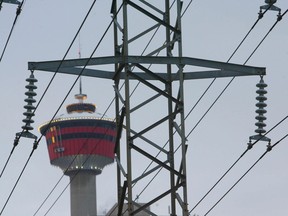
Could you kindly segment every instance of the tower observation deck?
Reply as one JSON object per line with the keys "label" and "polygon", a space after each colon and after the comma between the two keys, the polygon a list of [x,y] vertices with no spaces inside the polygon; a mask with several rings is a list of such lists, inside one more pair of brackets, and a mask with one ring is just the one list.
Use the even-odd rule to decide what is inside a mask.
{"label": "tower observation deck", "polygon": [[87,96],[81,93],[74,96],[80,102],[71,104],[66,107],[67,114],[60,115],[53,120],[40,126],[39,130],[46,138],[49,156],[51,164],[62,169],[65,175],[70,176],[71,216],[87,215],[92,216],[96,216],[96,175],[100,174],[105,166],[114,162],[114,152],[116,132],[116,125],[111,119],[105,118],[96,113],[96,105],[82,102]]}

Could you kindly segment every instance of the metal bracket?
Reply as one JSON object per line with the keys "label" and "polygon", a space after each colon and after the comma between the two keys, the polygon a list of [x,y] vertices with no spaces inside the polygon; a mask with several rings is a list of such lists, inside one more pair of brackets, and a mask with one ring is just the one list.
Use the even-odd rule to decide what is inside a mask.
{"label": "metal bracket", "polygon": [[3,3],[6,3],[20,5],[21,3],[21,2],[17,0],[3,0]]}

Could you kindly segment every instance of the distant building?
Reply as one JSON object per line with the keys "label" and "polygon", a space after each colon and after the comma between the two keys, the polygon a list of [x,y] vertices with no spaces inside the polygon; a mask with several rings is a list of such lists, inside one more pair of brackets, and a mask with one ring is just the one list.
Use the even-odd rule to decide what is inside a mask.
{"label": "distant building", "polygon": [[[117,203],[107,212],[106,216],[117,216],[118,214],[118,205]],[[126,202],[123,207],[122,213],[124,214],[120,214],[124,216],[129,216],[127,209],[128,206]],[[150,214],[146,212],[144,211],[145,210],[141,211],[138,213],[134,215],[138,216],[150,216]],[[144,203],[136,203],[140,205],[144,205]],[[147,210],[150,211],[150,209],[148,206]],[[138,207],[134,206],[135,209],[138,209],[136,208]]]}

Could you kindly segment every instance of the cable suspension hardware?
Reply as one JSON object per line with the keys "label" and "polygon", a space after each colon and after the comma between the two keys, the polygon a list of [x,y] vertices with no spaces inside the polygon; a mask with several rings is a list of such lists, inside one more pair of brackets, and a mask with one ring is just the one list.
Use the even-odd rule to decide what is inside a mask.
{"label": "cable suspension hardware", "polygon": [[26,125],[22,126],[23,131],[19,133],[16,133],[16,140],[20,138],[21,136],[24,137],[31,138],[37,140],[37,136],[36,136],[30,132],[29,131],[33,130],[33,127],[30,125],[35,122],[34,121],[32,118],[35,114],[34,115],[34,111],[36,108],[33,104],[37,101],[33,98],[38,94],[34,91],[35,89],[36,91],[37,87],[35,84],[38,80],[35,78],[32,70],[30,76],[26,80],[29,84],[24,87],[29,90],[25,92],[25,95],[29,97],[24,100],[27,103],[24,107],[27,111],[22,114],[25,116],[26,116],[26,118],[22,120],[25,124]]}
{"label": "cable suspension hardware", "polygon": [[262,9],[263,9],[267,10],[265,9],[276,11],[278,11],[280,15],[281,11],[282,10],[278,7],[274,5],[277,1],[278,0],[265,0],[266,5],[260,6],[260,13]]}
{"label": "cable suspension hardware", "polygon": [[260,76],[260,80],[259,83],[256,84],[256,87],[258,87],[258,91],[257,89],[256,92],[258,95],[256,98],[257,101],[256,106],[258,109],[256,110],[257,116],[254,118],[258,121],[254,124],[259,128],[255,129],[255,131],[257,134],[249,137],[249,141],[248,146],[250,146],[252,149],[253,144],[252,146],[251,140],[259,140],[268,142],[270,146],[271,139],[263,135],[264,134],[266,133],[266,130],[263,128],[267,126],[266,125],[264,122],[267,118],[263,115],[267,113],[267,110],[264,108],[268,105],[264,102],[268,99],[267,98],[265,95],[267,94],[267,90],[265,89],[267,86],[263,79],[263,76]]}

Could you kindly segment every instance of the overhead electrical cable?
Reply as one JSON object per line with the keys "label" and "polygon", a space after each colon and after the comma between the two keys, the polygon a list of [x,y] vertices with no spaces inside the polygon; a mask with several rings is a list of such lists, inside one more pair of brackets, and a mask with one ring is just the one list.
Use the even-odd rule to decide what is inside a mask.
{"label": "overhead electrical cable", "polygon": [[[287,13],[288,9],[281,15],[279,14],[277,18],[277,20],[269,30],[267,33],[256,47],[251,54],[247,59],[244,64],[245,64],[249,61],[252,56],[263,42],[271,32],[279,21],[281,21],[281,20],[286,13]],[[196,205],[191,211],[195,209],[202,201],[215,187],[223,178],[239,160],[240,159],[244,156],[242,155],[247,153],[247,149],[236,161],[224,174],[209,191],[205,194],[203,198],[201,198],[199,202]],[[264,134],[266,135],[268,133],[284,121],[288,118],[288,116],[282,119],[282,120],[266,133]],[[222,95],[223,93],[231,83],[234,79],[236,77],[233,77],[230,81],[225,87],[224,90],[219,94]],[[210,110],[215,103],[219,98],[219,95],[216,99],[205,113],[204,115],[206,115],[208,111],[209,110]],[[200,122],[203,118],[203,115],[200,120],[197,123],[194,128],[190,131],[189,135],[192,133],[195,128]]]}
{"label": "overhead electrical cable", "polygon": [[194,0],[190,0],[190,1],[184,10],[181,16],[182,18],[183,16],[191,5],[193,1]]}
{"label": "overhead electrical cable", "polygon": [[[16,11],[16,15],[13,23],[9,34],[4,47],[0,58],[0,62],[1,62],[5,52],[8,44],[9,42],[13,31],[19,16],[21,14],[22,8],[24,4],[25,0],[23,0],[18,6]],[[0,5],[0,9],[1,9],[1,5],[3,1],[1,1]]]}
{"label": "overhead electrical cable", "polygon": [[[52,194],[62,180],[65,175],[63,174],[65,173],[63,173],[56,183],[45,198],[44,200],[37,209],[35,213],[32,215],[35,216],[37,214],[46,202],[48,199]],[[74,160],[73,161],[74,163]]]}
{"label": "overhead electrical cable", "polygon": [[278,23],[279,22],[282,20],[283,16],[286,16],[284,15],[288,12],[288,8],[283,14],[278,14],[277,19],[276,21],[266,34],[258,45],[251,54],[248,58],[245,63],[247,62],[256,51],[263,42],[271,32]]}
{"label": "overhead electrical cable", "polygon": [[[220,182],[230,171],[239,161],[253,146],[261,140],[261,137],[260,138],[256,140],[252,143],[247,146],[247,148],[240,156],[228,169],[217,181],[208,191],[197,203],[190,211],[189,214],[204,200],[207,196]],[[288,117],[288,115],[287,115],[269,130],[264,134],[263,133],[262,137],[264,137],[268,134],[285,121]],[[157,172],[147,184],[142,191],[138,194],[137,193],[138,198],[152,182],[160,172],[162,169],[161,167]],[[147,168],[144,173],[141,175],[144,175],[147,170]],[[188,137],[189,136],[186,136],[186,140]],[[158,154],[156,157],[155,155],[156,159],[159,154]],[[175,153],[177,150],[176,148]],[[151,162],[150,165],[152,164]]]}
{"label": "overhead electrical cable", "polygon": [[286,138],[288,137],[288,134],[287,134],[284,136],[274,144],[272,145],[268,145],[266,150],[246,172],[236,181],[222,197],[206,212],[204,216],[208,215],[215,207],[219,204],[236,185],[251,171],[260,160],[264,158],[265,155],[269,152],[277,145]]}
{"label": "overhead electrical cable", "polygon": [[0,176],[0,178],[1,178],[7,166],[14,151],[19,142],[19,140],[15,138],[12,149],[10,152],[10,153],[5,163],[3,168],[2,169]]}
{"label": "overhead electrical cable", "polygon": [[[226,90],[235,78],[234,76],[228,83],[211,105],[200,119],[192,129],[189,133],[187,137],[191,136],[190,135],[203,119],[206,115],[211,109],[218,100]],[[245,65],[250,59],[263,42],[267,37],[270,32],[272,31],[275,26],[282,18],[287,12],[287,9],[283,15],[278,15],[277,21],[275,22],[268,32],[261,41],[256,47],[253,51],[252,53],[247,59],[244,64]],[[194,210],[202,201],[215,187],[223,178],[231,169],[231,168],[235,166],[235,165],[243,156],[244,153],[245,155],[248,151],[246,150],[236,161],[224,174],[216,183],[204,196],[196,205],[192,210]],[[281,122],[285,120],[288,116],[286,116]],[[271,128],[274,129],[275,127]],[[281,18],[278,17],[282,16],[281,17]],[[270,129],[269,133],[271,131]],[[277,125],[278,127],[278,124]]]}
{"label": "overhead electrical cable", "polygon": [[[87,19],[97,0],[94,0],[88,11],[77,32],[69,46],[60,63],[56,70],[56,71],[53,75],[48,84],[37,104],[35,110],[34,108],[33,115],[34,115],[39,106],[47,92],[55,78],[58,72],[67,56],[81,30]],[[6,168],[7,164],[8,164],[13,153],[15,149],[19,142],[19,140],[22,136],[25,130],[23,129],[19,136],[15,138],[13,146],[9,156],[1,172],[0,177],[1,178]]]}
{"label": "overhead electrical cable", "polygon": [[[218,96],[207,110],[196,124],[192,130],[190,131],[188,136],[190,135],[203,119],[206,115],[211,109],[227,89],[235,78],[236,77],[232,77],[231,79]],[[277,20],[273,25],[268,32],[263,38],[250,55],[244,63],[243,65],[247,65],[246,64],[255,53],[260,46],[267,37],[270,32],[271,34],[271,32],[276,25],[282,18],[287,12],[287,9],[283,15],[278,15]],[[207,88],[201,96],[200,98],[203,98],[204,95],[212,85],[213,83],[217,78],[214,78]],[[258,22],[259,16],[258,19],[257,20],[249,31],[244,38],[245,39],[246,39],[248,35]],[[227,62],[228,63],[234,55],[236,52],[234,51]],[[263,15],[266,13],[269,8],[268,9],[267,8],[263,14]],[[244,40],[243,39],[239,45],[243,44]],[[238,50],[240,46],[237,46],[236,50]],[[199,103],[199,99],[196,103],[196,104]],[[260,19],[264,16],[260,16],[261,17]],[[195,108],[195,106],[192,107]]]}
{"label": "overhead electrical cable", "polygon": [[194,209],[204,200],[207,196],[220,182],[231,170],[239,161],[253,146],[261,140],[261,138],[266,136],[267,135],[281,124],[288,118],[288,115],[287,115],[269,130],[258,139],[253,142],[254,143],[248,144],[247,148],[239,157],[228,169],[216,182],[208,191],[197,203],[190,211],[189,214],[191,214]]}
{"label": "overhead electrical cable", "polygon": [[[203,119],[215,104],[227,89],[235,78],[236,77],[232,77],[231,79],[218,96],[213,102],[209,108],[207,110],[196,124],[189,133],[188,136],[190,136],[190,135]],[[247,65],[246,64],[257,50],[263,42],[267,37],[269,33],[271,33],[272,30],[276,25],[282,18],[287,12],[288,8],[283,15],[282,15],[280,20],[279,18],[279,14],[277,20],[272,27],[253,51],[252,53],[247,59],[244,63],[243,65]],[[207,92],[207,89],[204,91]],[[209,88],[211,85],[210,83]],[[212,81],[213,82],[215,79]]]}
{"label": "overhead electrical cable", "polygon": [[[232,58],[236,53],[242,45],[247,38],[251,32],[255,27],[259,21],[261,19],[262,19],[266,12],[270,9],[271,5],[262,13],[260,11],[257,19],[241,41],[231,55],[226,62],[229,63]],[[236,77],[233,77],[226,86],[217,98],[212,104],[206,112],[201,118],[199,122],[196,125],[190,132],[189,135],[195,129],[200,122],[214,105],[231,83],[234,79]],[[191,113],[196,107],[203,98],[214,83],[215,82],[217,78],[214,78],[208,86],[201,95],[200,97],[195,104],[188,113],[188,115],[187,116],[191,114]],[[252,55],[250,55],[248,59],[245,61],[244,65],[245,65]],[[256,50],[252,53],[254,54],[254,53]],[[259,47],[258,45],[257,49]]]}
{"label": "overhead electrical cable", "polygon": [[252,26],[245,36],[234,51],[227,61],[227,63],[231,60],[235,53],[236,53],[243,43],[247,38],[251,32],[260,20],[261,19],[262,19],[265,14],[272,6],[272,3],[262,14],[261,10],[258,14],[258,18]]}
{"label": "overhead electrical cable", "polygon": [[22,176],[32,156],[34,152],[37,148],[38,147],[38,143],[36,140],[33,145],[33,148],[23,168],[22,169],[22,170],[16,181],[16,182],[13,187],[7,199],[6,200],[4,205],[1,210],[0,214],[1,216],[6,207],[14,191]]}

